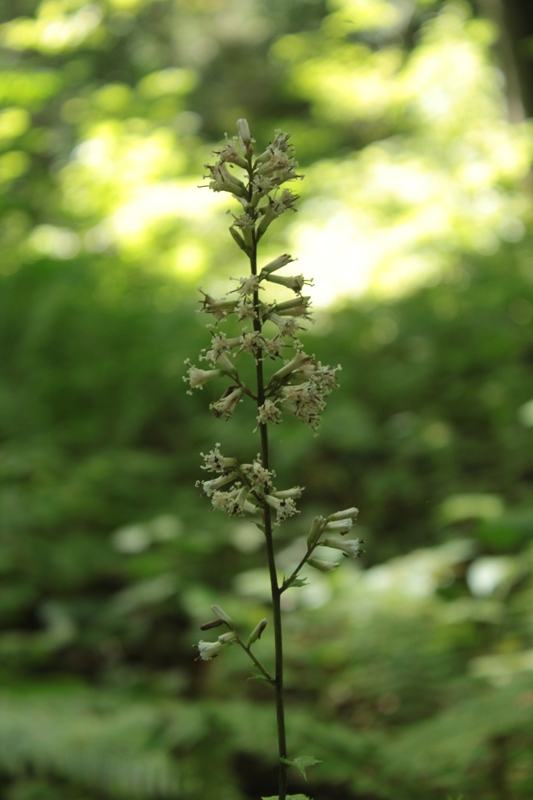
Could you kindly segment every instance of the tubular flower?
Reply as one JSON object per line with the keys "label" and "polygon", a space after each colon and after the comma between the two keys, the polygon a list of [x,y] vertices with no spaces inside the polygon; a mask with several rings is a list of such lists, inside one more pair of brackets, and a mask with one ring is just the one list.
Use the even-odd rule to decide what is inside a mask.
{"label": "tubular flower", "polygon": [[236,634],[232,631],[221,635],[216,642],[205,642],[201,640],[196,647],[198,651],[198,658],[202,660],[210,660],[215,657],[228,645],[232,644],[237,639]]}
{"label": "tubular flower", "polygon": [[272,359],[274,359],[282,356],[285,346],[284,342],[279,334],[271,339],[267,338],[263,338],[261,346],[265,355]]}
{"label": "tubular flower", "polygon": [[285,266],[295,260],[288,254],[283,254],[274,260],[270,262],[264,267],[262,269],[262,274],[270,274]]}
{"label": "tubular flower", "polygon": [[270,382],[271,383],[279,382],[288,377],[291,373],[302,370],[304,365],[311,364],[314,360],[314,356],[305,354],[302,350],[299,350],[291,360],[285,362],[284,366],[272,375]]}
{"label": "tubular flower", "polygon": [[222,472],[228,469],[231,469],[237,465],[237,459],[233,457],[223,457],[219,449],[221,443],[216,443],[215,447],[208,454],[200,453],[200,454],[204,460],[204,464],[200,468],[211,472]]}
{"label": "tubular flower", "polygon": [[316,433],[320,424],[320,416],[326,405],[320,393],[310,380],[301,384],[285,386],[281,387],[281,399],[291,413],[303,422],[307,423]]}
{"label": "tubular flower", "polygon": [[320,571],[327,572],[335,569],[339,566],[339,562],[333,562],[314,558],[310,558],[306,561],[308,565]]}
{"label": "tubular flower", "polygon": [[256,313],[253,301],[247,296],[242,296],[238,302],[236,310],[238,318],[240,321],[248,319],[253,319],[256,317]]}
{"label": "tubular flower", "polygon": [[308,280],[303,276],[305,275],[301,274],[297,276],[290,276],[268,275],[266,279],[267,281],[287,287],[299,295],[305,285],[313,286],[313,279]]}
{"label": "tubular flower", "polygon": [[294,339],[298,336],[298,331],[303,329],[302,326],[297,323],[295,319],[287,319],[272,311],[268,312],[268,319],[275,323],[278,327],[282,336],[288,336]]}
{"label": "tubular flower", "polygon": [[213,151],[219,158],[219,162],[227,162],[235,164],[244,169],[247,167],[247,163],[240,152],[235,139],[228,140],[227,138],[225,144],[218,150]]}
{"label": "tubular flower", "polygon": [[343,520],[349,518],[355,520],[359,514],[359,510],[355,507],[350,507],[350,508],[336,512],[328,516],[328,521],[332,521]]}
{"label": "tubular flower", "polygon": [[273,400],[266,399],[264,404],[259,407],[258,414],[256,418],[259,425],[270,423],[273,424],[278,424],[281,419],[281,412]]}
{"label": "tubular flower", "polygon": [[276,513],[276,525],[278,525],[294,514],[300,513],[295,504],[293,498],[279,498],[271,494],[267,494],[264,499],[268,505],[275,509]]}
{"label": "tubular flower", "polygon": [[256,275],[245,278],[239,279],[239,286],[236,291],[241,295],[251,295],[260,288],[260,284],[262,279],[261,275]]}
{"label": "tubular flower", "polygon": [[249,491],[248,487],[240,487],[228,492],[217,491],[212,494],[212,509],[221,510],[231,516],[235,515],[239,516],[243,516],[245,512],[254,514],[260,509],[248,500]]}
{"label": "tubular flower", "polygon": [[331,531],[339,533],[342,535],[346,534],[353,526],[353,522],[351,518],[347,518],[343,520],[328,521],[326,528],[327,531]]}
{"label": "tubular flower", "polygon": [[361,556],[364,551],[361,549],[360,545],[365,542],[359,539],[344,541],[337,540],[326,538],[320,541],[320,545],[331,548],[340,550],[344,555],[355,558]]}
{"label": "tubular flower", "polygon": [[217,417],[225,416],[227,420],[231,417],[238,403],[241,401],[244,390],[240,387],[229,387],[221,398],[217,401],[211,403],[209,407],[213,412],[216,418]]}
{"label": "tubular flower", "polygon": [[[184,363],[189,366],[187,375],[183,376],[183,380],[188,383],[191,389],[197,388],[202,389],[204,384],[209,381],[219,377],[224,374],[223,369],[203,370],[193,365],[191,365],[188,359]],[[190,390],[188,393],[191,394]]]}
{"label": "tubular flower", "polygon": [[200,290],[204,296],[203,304],[201,311],[213,314],[213,315],[217,321],[221,321],[229,314],[235,311],[238,304],[238,300],[232,301],[234,300],[229,301],[224,298],[218,300],[205,293]]}
{"label": "tubular flower", "polygon": [[199,488],[202,488],[204,493],[208,496],[210,496],[216,491],[228,483],[232,482],[237,476],[237,472],[230,472],[230,473],[221,475],[217,478],[205,481],[197,481],[195,485]]}
{"label": "tubular flower", "polygon": [[208,169],[211,180],[208,187],[214,192],[227,191],[239,197],[245,197],[246,191],[243,182],[233,176],[229,171],[225,162],[219,162],[214,165],[203,165]]}
{"label": "tubular flower", "polygon": [[230,338],[229,339],[225,333],[216,333],[212,335],[211,347],[202,351],[204,354],[201,358],[215,364],[222,354],[230,352],[234,347],[238,345],[240,341],[240,337]]}
{"label": "tubular flower", "polygon": [[259,457],[250,464],[242,464],[240,468],[250,483],[250,487],[252,491],[258,491],[262,493],[266,490],[272,488],[272,479],[275,475],[274,471],[267,470],[261,463]]}
{"label": "tubular flower", "polygon": [[308,296],[300,296],[291,300],[275,305],[273,309],[273,312],[281,316],[292,316],[309,318],[310,300],[312,299]]}
{"label": "tubular flower", "polygon": [[294,194],[290,190],[286,189],[282,192],[280,197],[273,200],[269,197],[267,206],[258,210],[263,213],[257,229],[257,239],[261,238],[268,228],[271,223],[287,210],[296,210],[294,207],[299,196]]}

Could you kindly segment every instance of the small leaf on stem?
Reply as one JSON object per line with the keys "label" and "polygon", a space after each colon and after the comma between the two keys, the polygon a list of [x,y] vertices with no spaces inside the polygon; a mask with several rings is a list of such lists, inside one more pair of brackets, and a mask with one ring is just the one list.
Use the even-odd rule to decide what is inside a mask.
{"label": "small leaf on stem", "polygon": [[280,761],[284,764],[295,767],[305,780],[307,780],[306,771],[305,771],[308,766],[311,766],[322,762],[310,756],[303,756],[293,759],[289,759],[281,758]]}

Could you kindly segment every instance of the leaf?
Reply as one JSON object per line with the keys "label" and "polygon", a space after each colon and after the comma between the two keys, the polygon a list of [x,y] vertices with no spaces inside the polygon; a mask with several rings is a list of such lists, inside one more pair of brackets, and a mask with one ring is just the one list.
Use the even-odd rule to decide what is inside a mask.
{"label": "leaf", "polygon": [[298,588],[304,586],[308,584],[308,582],[306,578],[301,578],[295,577],[290,583],[286,585],[286,588]]}
{"label": "leaf", "polygon": [[266,676],[258,672],[256,672],[249,676],[247,680],[255,680],[253,679],[264,681],[268,683],[270,683],[270,682]]}
{"label": "leaf", "polygon": [[[313,800],[302,794],[298,794],[296,795],[287,795],[287,800]],[[273,797],[263,798],[260,800],[279,800],[279,796],[271,796]]]}
{"label": "leaf", "polygon": [[311,756],[302,756],[294,759],[289,759],[281,758],[280,761],[286,765],[295,767],[305,780],[307,780],[306,771],[305,771],[308,766],[311,766],[322,762],[318,760]]}

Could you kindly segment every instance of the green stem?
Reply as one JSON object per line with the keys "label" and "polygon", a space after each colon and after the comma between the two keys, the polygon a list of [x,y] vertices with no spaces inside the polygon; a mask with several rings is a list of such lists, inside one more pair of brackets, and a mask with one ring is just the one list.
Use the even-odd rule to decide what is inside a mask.
{"label": "green stem", "polygon": [[237,636],[236,642],[247,654],[255,665],[266,679],[270,683],[274,686],[276,685],[275,679],[274,679],[252,652],[249,646],[245,645],[241,639]]}
{"label": "green stem", "polygon": [[280,588],[280,594],[290,587],[293,581],[297,576],[299,572],[308,560],[315,549],[318,545],[316,544],[308,548],[305,554],[293,572],[288,578],[284,580],[282,585]]}
{"label": "green stem", "polygon": [[[262,506],[268,565],[270,579],[273,617],[275,656],[275,675],[274,682],[276,697],[276,710],[278,741],[279,765],[279,800],[286,800],[287,792],[287,767],[280,761],[287,758],[284,700],[283,646],[281,610],[281,589],[278,583],[275,558],[271,512],[270,506],[263,500]],[[265,401],[265,387],[262,354],[260,349],[256,358],[257,402],[258,409]],[[262,465],[266,470],[270,469],[269,462],[269,448],[267,424],[263,423],[259,425],[260,432]],[[254,291],[254,306],[257,312],[253,322],[254,331],[261,333],[262,329],[262,324],[259,312],[260,303],[258,291]],[[257,241],[254,233],[252,251],[250,255],[250,266],[252,275],[257,275]],[[252,173],[251,164],[249,170],[249,178],[251,183]]]}

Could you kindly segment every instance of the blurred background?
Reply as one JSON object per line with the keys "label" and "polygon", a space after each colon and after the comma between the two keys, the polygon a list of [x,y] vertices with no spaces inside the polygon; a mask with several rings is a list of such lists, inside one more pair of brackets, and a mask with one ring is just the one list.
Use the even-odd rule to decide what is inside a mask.
{"label": "blurred background", "polygon": [[[261,535],[249,521],[213,515],[193,482],[202,477],[199,454],[221,441],[223,451],[247,458],[257,451],[242,420],[214,421],[207,410],[217,388],[186,396],[183,361],[207,345],[208,333],[196,312],[199,286],[220,295],[247,267],[227,232],[229,200],[199,188],[211,150],[246,116],[261,149],[279,128],[291,132],[304,178],[298,211],[265,237],[264,260],[290,251],[314,285],[315,323],[305,335],[306,349],[327,364],[342,363],[341,387],[330,399],[319,438],[290,419],[273,433],[273,457],[280,485],[306,485],[301,515],[278,532],[281,568],[294,566],[312,516],[356,504],[367,554],[327,577],[314,572],[308,586],[285,595],[290,751],[323,759],[306,784],[293,774],[291,788],[320,800],[529,800],[533,795],[533,222],[532,207],[533,23],[527,3],[515,0],[14,0],[0,9],[0,347],[0,794],[4,800],[253,800],[275,793],[275,721],[269,687],[254,680],[239,650],[207,663],[193,661],[201,625],[218,602],[247,630],[269,612]],[[270,664],[272,642],[267,630],[258,650]]]}

